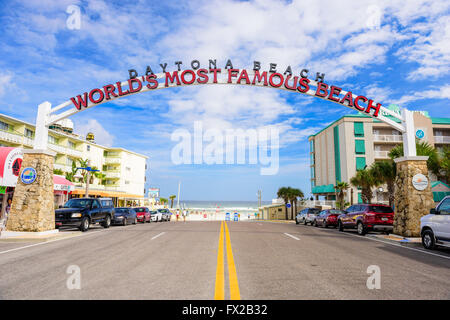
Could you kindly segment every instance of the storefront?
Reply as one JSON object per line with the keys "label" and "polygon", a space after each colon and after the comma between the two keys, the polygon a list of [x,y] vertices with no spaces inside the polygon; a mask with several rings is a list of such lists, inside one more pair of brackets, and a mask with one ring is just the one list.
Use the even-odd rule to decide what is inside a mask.
{"label": "storefront", "polygon": [[[89,197],[94,197],[98,198],[102,197],[107,198],[111,198],[113,201],[115,207],[135,207],[144,205],[144,197],[142,196],[116,191],[89,189]],[[70,193],[70,198],[80,198],[85,196],[85,189],[77,188]]]}

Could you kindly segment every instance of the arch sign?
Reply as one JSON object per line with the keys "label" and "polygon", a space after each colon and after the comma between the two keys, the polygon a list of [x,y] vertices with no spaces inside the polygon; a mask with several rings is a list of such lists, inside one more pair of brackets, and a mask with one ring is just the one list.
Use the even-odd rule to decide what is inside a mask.
{"label": "arch sign", "polygon": [[[400,115],[384,107],[373,99],[344,90],[338,86],[330,85],[324,82],[325,74],[316,73],[315,81],[308,78],[308,70],[304,69],[297,75],[293,73],[290,66],[282,73],[276,68],[277,64],[271,63],[268,71],[261,70],[261,62],[254,61],[252,70],[234,68],[229,58],[223,68],[218,68],[216,59],[209,59],[208,68],[202,67],[198,60],[192,60],[191,68],[182,70],[180,61],[175,62],[177,69],[173,71],[167,71],[167,63],[161,64],[162,72],[155,75],[149,65],[143,75],[139,75],[135,69],[129,69],[129,79],[125,81],[119,81],[99,87],[72,97],[67,101],[53,108],[49,102],[45,102],[39,105],[36,127],[35,144],[34,149],[47,149],[48,126],[58,121],[97,105],[133,94],[173,87],[207,84],[225,84],[264,87],[285,90],[295,93],[299,93],[327,100],[370,116],[386,123],[403,133],[405,156],[416,156],[416,151],[413,113],[403,107],[401,115]],[[399,119],[399,123],[393,119]]]}

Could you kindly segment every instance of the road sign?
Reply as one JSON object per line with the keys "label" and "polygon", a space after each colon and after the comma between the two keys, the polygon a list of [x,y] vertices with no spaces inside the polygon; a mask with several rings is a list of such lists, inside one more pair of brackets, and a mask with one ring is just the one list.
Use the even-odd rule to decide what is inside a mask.
{"label": "road sign", "polygon": [[225,218],[226,221],[230,221],[230,214],[231,213],[227,212]]}
{"label": "road sign", "polygon": [[234,213],[234,221],[238,221],[239,219],[238,213],[236,213],[238,212]]}
{"label": "road sign", "polygon": [[286,205],[287,208],[290,208],[291,206],[288,202]]}

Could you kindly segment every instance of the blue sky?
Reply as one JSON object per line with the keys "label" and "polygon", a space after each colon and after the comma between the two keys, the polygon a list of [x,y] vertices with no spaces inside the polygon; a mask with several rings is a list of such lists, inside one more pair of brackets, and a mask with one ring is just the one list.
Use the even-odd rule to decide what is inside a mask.
{"label": "blue sky", "polygon": [[[1,1],[0,12],[0,112],[31,122],[35,121],[37,105],[48,100],[55,106],[73,96],[103,85],[128,79],[128,69],[133,68],[142,73],[149,64],[155,72],[160,72],[159,63],[167,62],[170,69],[175,70],[174,62],[180,60],[186,65],[195,58],[205,65],[210,58],[216,59],[223,69],[227,59],[231,59],[236,68],[250,68],[254,60],[261,61],[263,69],[268,70],[270,62],[277,63],[280,71],[290,65],[296,74],[304,68],[325,73],[325,82],[341,86],[346,90],[369,96],[386,106],[393,103],[415,110],[427,110],[432,117],[450,117],[450,3],[446,1],[268,1],[122,1],[31,0],[27,1]],[[72,117],[77,132],[93,131],[101,144],[123,147],[149,156],[148,186],[160,187],[163,196],[176,194],[178,181],[182,181],[182,200],[255,200],[257,190],[262,189],[264,200],[273,199],[279,186],[300,187],[306,194],[310,194],[308,146],[307,137],[351,110],[322,100],[278,90],[232,86],[193,86],[138,94],[97,106]],[[266,126],[276,126],[280,131],[280,171],[274,176],[260,176],[259,165],[173,165],[169,155],[175,144],[169,137],[174,130],[184,127],[192,133],[194,119],[221,129],[231,128],[254,129]],[[66,9],[70,4],[81,7],[81,25],[79,30],[68,30]]]}

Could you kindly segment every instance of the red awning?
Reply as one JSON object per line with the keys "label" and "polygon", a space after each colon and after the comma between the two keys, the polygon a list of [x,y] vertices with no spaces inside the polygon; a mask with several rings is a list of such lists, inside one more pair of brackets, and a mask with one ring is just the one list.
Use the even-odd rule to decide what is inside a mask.
{"label": "red awning", "polygon": [[75,188],[74,184],[70,181],[64,178],[63,176],[57,175],[54,174],[53,177],[54,187],[54,191],[65,191],[70,192],[74,190]]}

